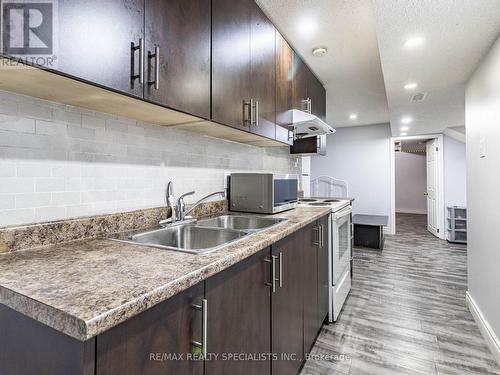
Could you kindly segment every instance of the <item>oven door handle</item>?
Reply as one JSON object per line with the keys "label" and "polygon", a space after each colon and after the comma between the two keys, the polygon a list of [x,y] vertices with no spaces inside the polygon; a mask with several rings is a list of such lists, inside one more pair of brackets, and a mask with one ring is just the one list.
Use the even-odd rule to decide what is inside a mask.
{"label": "oven door handle", "polygon": [[350,206],[347,207],[337,212],[333,213],[333,215],[332,215],[334,220],[337,220],[343,217],[352,213],[352,207]]}

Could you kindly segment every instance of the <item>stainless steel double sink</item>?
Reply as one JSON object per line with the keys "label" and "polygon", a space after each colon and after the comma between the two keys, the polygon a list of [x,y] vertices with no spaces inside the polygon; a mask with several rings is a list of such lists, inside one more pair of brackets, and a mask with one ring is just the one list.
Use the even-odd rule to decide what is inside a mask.
{"label": "stainless steel double sink", "polygon": [[112,234],[108,238],[118,241],[136,244],[170,250],[186,252],[198,254],[214,251],[224,246],[239,240],[249,235],[272,227],[287,220],[286,218],[275,218],[252,215],[223,215],[217,217],[199,220],[192,223],[168,225],[168,226],[140,232],[136,231]]}

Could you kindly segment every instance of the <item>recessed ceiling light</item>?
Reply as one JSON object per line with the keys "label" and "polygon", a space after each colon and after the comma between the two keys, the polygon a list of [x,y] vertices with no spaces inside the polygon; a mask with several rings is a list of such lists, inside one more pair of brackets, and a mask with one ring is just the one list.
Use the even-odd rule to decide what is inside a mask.
{"label": "recessed ceiling light", "polygon": [[317,47],[312,50],[312,54],[317,57],[322,57],[326,55],[328,51],[327,47]]}
{"label": "recessed ceiling light", "polygon": [[401,118],[401,123],[406,124],[408,124],[412,122],[414,120],[411,117],[407,116]]}
{"label": "recessed ceiling light", "polygon": [[407,48],[413,48],[417,47],[421,45],[425,42],[425,38],[424,38],[421,36],[416,36],[408,39],[406,41],[404,45]]}
{"label": "recessed ceiling light", "polygon": [[317,24],[313,19],[309,18],[301,19],[298,23],[298,32],[303,36],[310,36],[314,34],[317,29]]}
{"label": "recessed ceiling light", "polygon": [[405,136],[409,135],[405,132],[401,133],[400,132],[400,136]]}
{"label": "recessed ceiling light", "polygon": [[409,83],[408,83],[404,85],[404,88],[407,90],[412,90],[417,88],[418,87],[417,83],[413,82]]}
{"label": "recessed ceiling light", "polygon": [[404,132],[405,132],[409,130],[409,127],[408,126],[404,126],[399,129]]}
{"label": "recessed ceiling light", "polygon": [[353,120],[357,119],[358,115],[355,113],[351,113],[353,114],[350,114],[349,118],[352,120]]}

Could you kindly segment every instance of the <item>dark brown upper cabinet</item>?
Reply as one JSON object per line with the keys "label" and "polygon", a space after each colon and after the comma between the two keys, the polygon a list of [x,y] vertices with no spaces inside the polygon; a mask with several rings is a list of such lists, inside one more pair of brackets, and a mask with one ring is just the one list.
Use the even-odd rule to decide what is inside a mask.
{"label": "dark brown upper cabinet", "polygon": [[276,101],[275,90],[276,84],[275,61],[276,51],[275,44],[276,32],[275,27],[254,1],[251,1],[251,36],[250,40],[251,46],[250,52],[251,80],[251,96],[256,104],[256,108],[253,108],[254,112],[254,121],[249,128],[252,132],[275,140],[276,128]]}
{"label": "dark brown upper cabinet", "polygon": [[276,126],[276,140],[290,144],[293,144],[293,134],[289,127],[292,122],[292,118],[291,109],[293,109],[293,92],[294,54],[293,50],[281,34],[277,30],[276,35]]}
{"label": "dark brown upper cabinet", "polygon": [[293,108],[301,110],[307,110],[307,105],[308,95],[307,91],[308,83],[308,79],[310,78],[309,69],[303,61],[298,54],[294,53],[293,74]]}
{"label": "dark brown upper cabinet", "polygon": [[81,1],[75,0],[58,0],[58,45],[56,65],[54,69],[72,76],[136,96],[143,97],[143,86],[140,82],[141,50],[139,43],[144,37],[144,0],[110,0],[106,1],[92,0]]}
{"label": "dark brown upper cabinet", "polygon": [[274,139],[275,135],[275,29],[273,25],[253,0],[213,0],[212,8],[212,119],[220,123],[245,130]]}
{"label": "dark brown upper cabinet", "polygon": [[312,72],[310,69],[307,69],[307,96],[309,101],[309,108],[313,114],[324,120],[325,113],[326,95],[325,90],[322,84]]}
{"label": "dark brown upper cabinet", "polygon": [[154,102],[208,119],[210,115],[210,37],[211,28],[210,9],[210,0],[192,0],[188,1],[168,0],[146,0],[145,15],[145,45],[146,67],[145,98]]}
{"label": "dark brown upper cabinet", "polygon": [[212,0],[212,119],[217,122],[237,128],[248,130],[250,118],[250,50],[251,6],[252,0]]}

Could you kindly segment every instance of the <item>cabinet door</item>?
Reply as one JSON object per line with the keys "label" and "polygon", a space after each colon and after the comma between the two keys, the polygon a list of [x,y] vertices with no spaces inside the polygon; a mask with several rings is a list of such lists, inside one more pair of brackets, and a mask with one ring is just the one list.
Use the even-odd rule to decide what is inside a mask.
{"label": "cabinet door", "polygon": [[276,33],[276,126],[276,138],[278,141],[285,142],[289,144],[293,144],[293,135],[289,128],[292,121],[291,109],[293,109],[293,65],[294,53],[291,47],[278,31]]}
{"label": "cabinet door", "polygon": [[[210,41],[211,35],[210,0],[192,0],[188,1],[166,0],[146,0],[145,16],[146,24],[146,78],[148,82],[145,86],[145,97],[150,100],[166,106],[206,118],[210,118]],[[158,85],[153,84],[156,79],[156,64],[155,47],[159,47]]]}
{"label": "cabinet door", "polygon": [[[303,358],[303,284],[303,259],[302,230],[281,240],[272,247],[272,255],[277,258],[277,278],[281,280],[282,287],[276,286],[276,292],[272,294],[272,352],[278,356],[278,360],[272,360],[272,375],[284,375],[297,374]],[[280,254],[283,264],[279,264]],[[280,267],[282,271],[280,276]]]}
{"label": "cabinet door", "polygon": [[139,44],[139,39],[144,37],[144,0],[109,0],[105,1],[93,0],[80,1],[76,0],[58,0],[58,33],[59,47],[57,53],[57,70],[91,82],[140,97],[143,97],[143,86],[138,79],[131,79],[132,75],[139,74],[139,50],[133,51],[131,43]]}
{"label": "cabinet door", "polygon": [[319,239],[318,238],[319,229],[317,223],[313,223],[301,231],[302,235],[300,240],[303,250],[303,274],[304,278],[303,282],[304,310],[303,316],[304,322],[304,353],[309,352],[319,329],[318,322],[318,271],[317,260]]}
{"label": "cabinet door", "polygon": [[251,96],[258,104],[256,110],[255,123],[250,125],[252,132],[275,140],[276,130],[276,100],[275,89],[276,85],[275,64],[275,27],[253,0],[251,6],[250,54],[251,58]]}
{"label": "cabinet door", "polygon": [[318,224],[321,229],[318,234],[321,236],[318,247],[318,259],[317,263],[318,269],[317,273],[318,277],[318,327],[321,327],[328,313],[329,309],[328,301],[329,295],[329,290],[328,269],[329,235],[328,237],[329,229],[329,220],[328,215],[318,220]]}
{"label": "cabinet door", "polygon": [[[194,309],[193,304],[200,305],[203,297],[203,282],[185,291],[104,333],[97,337],[96,362],[96,374],[99,375],[176,374],[203,375],[203,360],[189,360],[186,356],[190,353],[197,353],[201,350],[193,345],[192,341],[202,342],[202,312]],[[154,355],[159,353],[159,359]],[[173,358],[165,358],[169,355]]]}
{"label": "cabinet door", "polygon": [[305,101],[308,97],[307,90],[307,81],[309,77],[308,67],[305,64],[300,57],[300,56],[295,53],[294,54],[293,85],[293,109],[305,110],[306,108]]}
{"label": "cabinet door", "polygon": [[249,124],[244,120],[249,118],[249,109],[243,104],[250,101],[250,45],[251,5],[254,0],[212,0],[212,119],[217,122],[237,128],[249,130]]}
{"label": "cabinet door", "polygon": [[271,323],[270,316],[271,300],[269,283],[270,273],[270,265],[267,261],[270,256],[270,249],[268,248],[218,274],[206,280],[206,296],[208,308],[207,345],[208,352],[215,355],[205,363],[205,375],[234,374],[241,374],[256,375],[269,374],[271,369],[269,359],[241,358],[232,359],[223,357],[230,352],[243,355],[257,355],[261,353],[269,353],[271,348]]}

